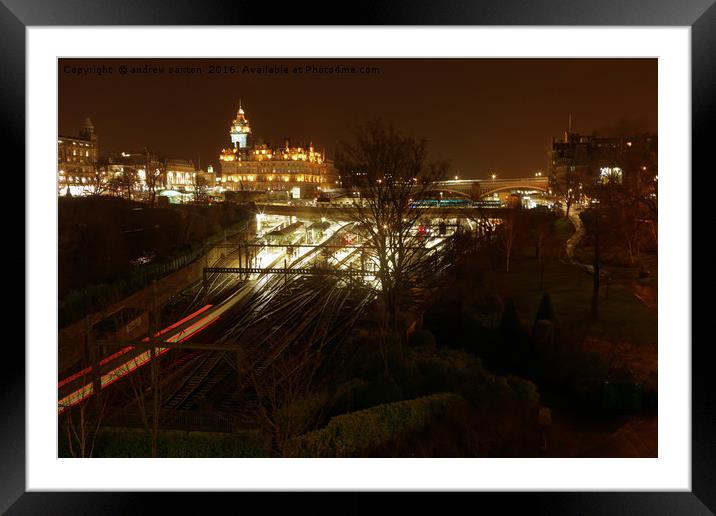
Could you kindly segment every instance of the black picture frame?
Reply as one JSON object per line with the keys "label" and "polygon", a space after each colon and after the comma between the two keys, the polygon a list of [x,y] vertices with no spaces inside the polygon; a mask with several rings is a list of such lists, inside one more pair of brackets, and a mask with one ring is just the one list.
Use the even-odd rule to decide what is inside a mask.
{"label": "black picture frame", "polygon": [[[710,148],[709,128],[713,127],[716,99],[716,0],[604,0],[600,1],[510,0],[456,1],[440,5],[429,0],[351,3],[347,4],[297,3],[275,11],[261,2],[210,0],[193,2],[189,0],[93,0],[0,0],[0,105],[3,148],[8,151],[15,170],[25,170],[25,124],[25,30],[28,26],[99,25],[299,25],[303,23],[333,25],[420,25],[691,26],[692,118],[692,169],[706,169]],[[480,494],[480,507],[494,506],[509,514],[514,509],[542,514],[713,514],[716,508],[716,396],[710,378],[712,338],[692,342],[692,492],[656,492],[522,493]],[[24,349],[7,344],[3,352],[0,403],[0,510],[13,514],[35,514],[133,513],[148,509],[148,494],[128,493],[25,493],[25,404]],[[150,495],[187,512],[205,513],[207,507],[201,498],[190,494],[163,493]],[[353,494],[340,512],[367,512],[376,506],[374,494]],[[16,268],[25,262],[24,247],[19,245],[13,259]],[[423,496],[411,496],[410,504],[426,507]],[[314,496],[303,496],[300,501],[315,508]],[[226,502],[235,503],[234,494],[220,495]],[[24,242],[24,235],[17,235],[16,242]]]}

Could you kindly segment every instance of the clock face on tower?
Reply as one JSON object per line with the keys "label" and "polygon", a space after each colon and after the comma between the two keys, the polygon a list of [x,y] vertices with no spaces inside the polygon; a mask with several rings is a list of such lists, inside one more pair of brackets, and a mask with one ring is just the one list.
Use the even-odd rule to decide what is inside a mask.
{"label": "clock face on tower", "polygon": [[230,134],[232,145],[236,148],[245,149],[248,145],[248,135],[251,131],[248,121],[242,108],[240,103],[239,109],[235,118],[232,123]]}

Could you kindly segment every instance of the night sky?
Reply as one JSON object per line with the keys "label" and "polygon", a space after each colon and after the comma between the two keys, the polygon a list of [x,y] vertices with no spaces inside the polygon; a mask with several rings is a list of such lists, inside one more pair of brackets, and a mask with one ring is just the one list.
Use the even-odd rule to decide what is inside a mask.
{"label": "night sky", "polygon": [[[310,141],[333,157],[336,141],[350,136],[351,129],[356,123],[379,117],[411,136],[427,138],[432,155],[451,161],[452,173],[464,178],[486,178],[491,171],[504,178],[531,175],[537,170],[547,168],[551,138],[564,132],[571,112],[573,131],[607,136],[636,131],[657,131],[657,59],[648,59],[172,59],[60,59],[58,66],[59,107],[58,132],[64,135],[77,135],[85,117],[91,117],[99,137],[100,152],[149,149],[169,157],[191,159],[217,167],[220,149],[229,145],[229,126],[241,101],[255,136],[280,145],[287,136],[297,143]],[[306,73],[308,64],[319,66],[378,66],[381,72],[372,74]],[[163,66],[161,73],[119,74],[121,66]],[[112,73],[74,75],[72,67],[102,67],[112,67]],[[244,72],[244,66],[257,67],[264,65],[288,69],[288,73]],[[201,74],[169,74],[169,67],[201,66]],[[235,66],[236,74],[210,74],[209,66]],[[303,73],[294,73],[294,67],[303,67]]]}

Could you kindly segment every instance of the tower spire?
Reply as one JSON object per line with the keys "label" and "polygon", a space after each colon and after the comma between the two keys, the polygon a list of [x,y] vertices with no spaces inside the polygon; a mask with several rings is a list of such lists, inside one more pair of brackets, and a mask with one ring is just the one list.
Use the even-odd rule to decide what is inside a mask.
{"label": "tower spire", "polygon": [[235,118],[232,123],[230,130],[231,141],[235,149],[239,148],[243,149],[247,147],[248,143],[247,141],[248,135],[251,131],[249,123],[245,116],[242,106],[242,101],[239,97],[239,108]]}

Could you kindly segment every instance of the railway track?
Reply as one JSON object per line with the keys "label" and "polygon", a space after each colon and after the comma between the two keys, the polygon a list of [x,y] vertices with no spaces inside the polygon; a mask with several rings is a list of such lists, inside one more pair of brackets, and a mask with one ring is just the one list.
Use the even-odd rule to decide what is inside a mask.
{"label": "railway track", "polygon": [[[216,342],[220,344],[242,341],[246,342],[246,355],[259,357],[251,366],[253,378],[261,377],[279,355],[315,322],[310,310],[313,305],[323,307],[322,313],[329,307],[342,307],[343,303],[325,297],[326,292],[338,292],[335,287],[319,289],[306,289],[302,281],[292,278],[290,282],[285,278],[267,277],[262,284],[247,294],[235,311],[237,315],[228,329]],[[224,367],[223,374],[219,372],[225,352],[215,352],[212,359],[207,358],[201,362],[164,405],[164,411],[171,415],[190,408],[213,389],[231,373],[232,369]],[[321,250],[319,246],[292,262],[293,267],[312,262]],[[250,408],[254,405],[250,393],[243,397],[243,409]],[[337,237],[340,231],[351,225],[346,224],[324,242],[327,246]],[[355,254],[354,250],[340,261],[338,265],[348,263]],[[333,317],[324,315],[323,325]],[[247,380],[240,385],[243,389],[247,384]],[[293,328],[286,335],[285,328]],[[271,324],[278,319],[281,324]],[[229,407],[224,403],[224,410]],[[167,422],[171,416],[166,416]]]}
{"label": "railway track", "polygon": [[[299,292],[292,288],[285,279],[271,277],[261,284],[258,280],[249,290],[234,312],[240,314],[226,333],[216,341],[222,343],[238,333],[242,335],[251,328],[281,314],[285,314],[287,309],[296,314],[296,310],[305,310],[312,302],[316,302],[316,293],[311,291]],[[193,407],[196,402],[205,396],[230,374],[231,370],[224,367],[222,374],[218,371],[229,361],[223,360],[226,352],[207,352],[187,377],[164,403],[162,409],[164,422],[169,424],[175,415]],[[302,265],[311,262],[320,250],[320,246],[312,249],[304,255],[292,262],[292,266]],[[254,342],[254,346],[260,346],[275,335],[278,327],[274,327]],[[292,290],[290,295],[280,297],[291,301],[277,304],[271,302],[278,294],[287,289]],[[305,326],[306,322],[302,324],[294,316],[283,320],[289,324],[298,323],[299,330]],[[351,224],[346,224],[324,242],[327,246],[337,236],[340,231]],[[259,374],[263,372],[271,361],[257,364]],[[229,254],[225,259],[232,259]],[[281,259],[280,255],[275,261]]]}
{"label": "railway track", "polygon": [[[250,385],[261,380],[277,360],[293,346],[311,343],[332,352],[331,346],[343,339],[375,294],[373,290],[339,277],[330,276],[319,279],[302,276],[289,277],[260,273],[250,280],[239,280],[236,275],[214,276],[209,287],[212,303],[199,322],[193,318],[183,326],[190,330],[185,338],[182,330],[170,338],[193,341],[191,329],[195,327],[202,331],[200,341],[234,345],[241,343],[241,352],[244,358],[242,377],[235,395],[220,404],[221,410],[236,416],[240,420],[257,402]],[[177,381],[172,393],[163,404],[162,418],[166,422],[190,409],[219,386],[233,371],[225,352],[197,351],[195,356],[190,354],[181,367],[182,371],[189,371],[185,378]],[[342,232],[352,227],[353,223],[345,223],[334,230],[317,246],[311,248],[290,263],[291,268],[303,267],[314,261],[327,246],[334,248],[339,242]],[[360,252],[356,249],[340,252],[332,252],[327,259],[334,268],[349,267],[359,256]],[[198,284],[188,292],[194,298],[187,306],[195,309],[202,293]],[[220,264],[228,264],[237,259],[238,249],[219,259]],[[269,254],[272,260],[268,267],[282,260],[288,266],[288,258],[283,254]],[[293,245],[301,249],[297,240]],[[239,398],[242,406],[236,407]]]}

